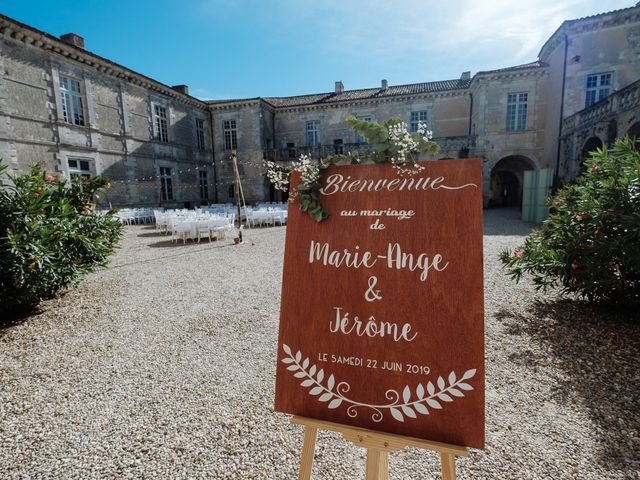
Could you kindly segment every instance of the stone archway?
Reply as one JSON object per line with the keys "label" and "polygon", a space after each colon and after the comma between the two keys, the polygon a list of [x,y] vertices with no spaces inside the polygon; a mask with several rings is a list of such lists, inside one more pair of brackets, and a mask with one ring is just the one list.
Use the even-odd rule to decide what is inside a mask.
{"label": "stone archway", "polygon": [[518,155],[511,155],[503,158],[494,166],[491,172],[490,185],[490,194],[488,206],[520,207],[522,203],[522,197],[524,172],[528,170],[534,170],[535,166],[534,162],[526,156]]}
{"label": "stone archway", "polygon": [[615,142],[617,138],[618,132],[618,127],[617,123],[615,119],[612,119],[609,123],[607,129],[607,143],[608,147],[612,147]]}
{"label": "stone archway", "polygon": [[640,149],[640,121],[635,123],[631,126],[627,132],[627,135],[631,138],[635,139],[636,146]]}
{"label": "stone archway", "polygon": [[581,153],[580,163],[579,165],[582,170],[585,161],[590,157],[591,152],[603,147],[603,143],[601,139],[595,136],[591,136],[593,137],[588,138],[584,144]]}

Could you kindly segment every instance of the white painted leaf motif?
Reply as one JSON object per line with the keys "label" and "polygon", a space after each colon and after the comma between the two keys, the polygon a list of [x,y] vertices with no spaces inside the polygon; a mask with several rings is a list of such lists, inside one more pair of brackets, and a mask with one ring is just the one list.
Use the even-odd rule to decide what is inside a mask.
{"label": "white painted leaf motif", "polygon": [[450,396],[445,393],[439,393],[438,396],[438,398],[446,402],[452,402],[453,400]]}
{"label": "white painted leaf motif", "polygon": [[327,392],[328,393],[325,393],[319,397],[319,401],[324,402],[325,402],[332,398],[333,396],[332,394]]}
{"label": "white painted leaf motif", "polygon": [[398,409],[391,407],[390,410],[390,412],[393,418],[398,421],[403,422],[404,422],[404,418],[402,414]]}
{"label": "white painted leaf motif", "polygon": [[286,344],[282,344],[282,348],[289,356],[281,359],[287,369],[292,372],[295,378],[301,379],[300,385],[304,388],[310,388],[309,395],[316,396],[319,402],[327,402],[327,408],[336,409],[344,402],[352,405],[351,409],[357,406],[367,407],[374,410],[382,417],[382,410],[388,410],[396,421],[405,422],[405,418],[416,419],[418,414],[429,415],[431,409],[443,409],[442,402],[453,402],[456,397],[465,397],[465,391],[474,390],[473,386],[464,381],[478,373],[476,369],[467,370],[460,378],[454,370],[447,375],[438,377],[433,381],[418,384],[415,389],[417,400],[410,402],[414,392],[411,386],[407,385],[402,390],[402,404],[397,391],[393,391],[397,400],[391,405],[371,405],[355,401],[345,397],[333,391],[336,385],[343,386],[345,391],[349,391],[350,385],[346,382],[339,383],[333,374],[327,373],[327,388],[322,385],[325,375],[324,369],[318,369],[318,365],[312,364],[310,356],[303,359],[302,351],[298,350],[294,356],[291,352],[291,348]]}
{"label": "white painted leaf motif", "polygon": [[457,397],[464,397],[464,393],[459,390],[455,388],[449,388],[448,392],[453,395]]}
{"label": "white painted leaf motif", "polygon": [[319,386],[312,388],[309,393],[312,395],[317,395],[321,393],[324,389],[323,387]]}
{"label": "white painted leaf motif", "polygon": [[430,396],[434,394],[435,392],[435,388],[432,382],[429,382],[427,385],[427,390]]}
{"label": "white painted leaf motif", "polygon": [[409,386],[405,386],[404,390],[403,391],[403,400],[405,403],[409,402],[411,396],[411,392]]}
{"label": "white painted leaf motif", "polygon": [[409,408],[411,407],[404,405],[406,406],[402,406],[402,410],[405,415],[411,418],[416,418],[416,415],[412,408]]}
{"label": "white painted leaf motif", "polygon": [[461,379],[462,380],[466,380],[471,378],[475,375],[476,371],[476,369],[471,369],[466,371]]}

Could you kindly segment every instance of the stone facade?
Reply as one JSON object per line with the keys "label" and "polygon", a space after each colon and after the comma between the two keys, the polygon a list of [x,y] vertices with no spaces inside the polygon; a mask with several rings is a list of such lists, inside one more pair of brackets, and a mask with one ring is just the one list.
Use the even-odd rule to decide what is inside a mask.
{"label": "stone facade", "polygon": [[[581,160],[589,149],[629,133],[639,135],[640,27],[640,5],[625,9],[564,22],[543,46],[537,60],[528,64],[474,74],[463,73],[460,79],[395,86],[383,80],[379,87],[346,91],[341,81],[328,93],[289,97],[202,101],[188,95],[187,86],[168,86],[86,51],[82,37],[71,34],[57,38],[0,15],[0,156],[15,171],[24,173],[33,162],[42,162],[49,172],[69,176],[80,163],[90,169],[90,173],[110,176],[114,186],[105,201],[117,205],[177,205],[233,201],[231,150],[236,150],[246,203],[279,199],[266,178],[262,163],[265,159],[288,161],[303,153],[315,156],[366,149],[366,143],[346,127],[347,115],[379,121],[398,116],[409,124],[417,118],[427,121],[443,151],[437,158],[481,157],[484,161],[484,205],[520,203],[523,171],[551,167],[558,176],[570,181],[579,172]],[[69,113],[68,85],[77,85],[83,119],[79,122]],[[606,82],[605,89],[593,82]]]}
{"label": "stone facade", "polygon": [[605,146],[610,146],[616,139],[627,135],[640,139],[640,80],[616,92],[605,99],[568,117],[563,120],[561,143],[560,171],[565,172],[566,178],[574,178],[579,174],[590,151]]}
{"label": "stone facade", "polygon": [[[68,177],[72,173],[70,165],[87,165],[91,174],[102,174],[111,178],[113,187],[103,201],[116,205],[154,205],[173,206],[215,200],[215,179],[209,110],[206,104],[188,95],[87,52],[82,48],[72,45],[2,16],[0,20],[0,157],[16,172],[26,172],[32,163],[42,163],[48,172]],[[60,82],[76,82],[79,87],[80,119],[72,118],[62,97],[65,85]],[[159,141],[154,121],[154,109],[156,105],[163,107],[166,118],[166,139]],[[160,167],[171,168],[171,195],[161,198]],[[208,198],[201,198],[199,171],[204,171],[210,184]],[[198,144],[195,119],[200,120],[205,134]]]}

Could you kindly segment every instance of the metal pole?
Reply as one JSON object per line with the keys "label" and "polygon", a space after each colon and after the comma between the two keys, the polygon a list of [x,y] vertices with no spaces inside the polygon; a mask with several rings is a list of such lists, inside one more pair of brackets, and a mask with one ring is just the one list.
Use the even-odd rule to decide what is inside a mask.
{"label": "metal pole", "polygon": [[241,202],[239,190],[239,175],[237,163],[237,154],[236,150],[232,150],[231,157],[233,171],[234,177],[234,195],[236,199],[237,209],[238,230],[239,242],[242,243],[242,233],[241,226],[242,228],[241,209]]}

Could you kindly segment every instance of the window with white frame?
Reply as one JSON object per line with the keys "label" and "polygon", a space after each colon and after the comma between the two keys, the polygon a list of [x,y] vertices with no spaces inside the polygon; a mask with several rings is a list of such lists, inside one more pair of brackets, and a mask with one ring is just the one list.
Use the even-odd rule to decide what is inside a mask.
{"label": "window with white frame", "polygon": [[420,123],[427,123],[428,117],[428,111],[417,111],[415,112],[411,112],[410,123],[410,132],[418,132],[418,127]]}
{"label": "window with white frame", "polygon": [[68,169],[70,177],[79,177],[87,179],[91,176],[91,172],[90,163],[88,160],[76,159],[68,159]]}
{"label": "window with white frame", "polygon": [[205,133],[204,120],[197,118],[195,119],[196,133],[196,142],[198,150],[205,150],[206,146],[205,141]]}
{"label": "window with white frame", "polygon": [[85,126],[85,118],[83,105],[82,92],[80,82],[71,78],[60,75],[60,90],[62,102],[62,106],[64,121],[68,123],[81,126]]}
{"label": "window with white frame", "polygon": [[586,93],[585,108],[588,107],[610,95],[612,86],[612,72],[606,72],[587,76],[586,85]]}
{"label": "window with white frame", "polygon": [[200,196],[202,200],[206,200],[209,198],[208,187],[208,172],[204,170],[200,170],[198,171],[200,191]]}
{"label": "window with white frame", "polygon": [[167,109],[159,105],[154,105],[154,119],[155,135],[155,139],[161,142],[167,143],[169,141],[168,132],[168,122]]}
{"label": "window with white frame", "polygon": [[508,94],[507,105],[507,118],[506,131],[523,131],[527,129],[528,101],[528,93],[514,93]]}
{"label": "window with white frame", "polygon": [[[368,142],[367,138],[356,132],[355,137],[355,142],[359,144],[368,144]],[[358,119],[363,121],[370,122],[372,121],[372,117],[370,116],[359,116]]]}
{"label": "window with white frame", "polygon": [[319,146],[319,128],[320,122],[317,120],[313,120],[311,121],[307,121],[306,124],[307,142],[307,146]]}
{"label": "window with white frame", "polygon": [[172,177],[172,169],[169,167],[160,167],[161,194],[162,200],[173,200],[174,198],[173,194]]}
{"label": "window with white frame", "polygon": [[236,120],[223,120],[223,130],[225,149],[228,150],[233,150],[237,149],[238,145],[237,140],[237,124]]}

